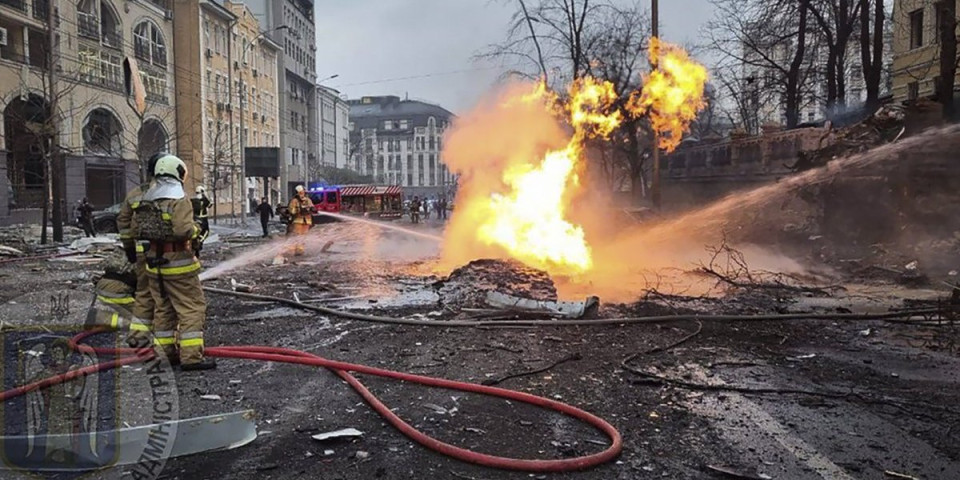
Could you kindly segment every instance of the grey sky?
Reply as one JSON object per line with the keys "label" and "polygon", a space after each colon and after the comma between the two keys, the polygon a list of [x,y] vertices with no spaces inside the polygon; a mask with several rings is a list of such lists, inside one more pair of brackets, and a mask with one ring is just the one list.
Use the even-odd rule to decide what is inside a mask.
{"label": "grey sky", "polygon": [[[352,98],[368,95],[405,95],[439,104],[455,112],[461,112],[473,105],[484,93],[494,87],[504,69],[473,61],[473,55],[490,44],[502,40],[514,6],[513,2],[479,0],[317,0],[318,79],[338,74],[338,78],[324,82]],[[669,41],[688,45],[697,43],[699,30],[713,13],[708,0],[660,0],[662,37]]]}

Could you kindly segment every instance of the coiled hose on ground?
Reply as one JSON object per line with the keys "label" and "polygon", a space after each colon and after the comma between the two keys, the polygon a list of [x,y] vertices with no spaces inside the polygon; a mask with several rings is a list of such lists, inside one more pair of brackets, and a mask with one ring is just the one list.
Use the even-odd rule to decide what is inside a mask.
{"label": "coiled hose on ground", "polygon": [[[399,372],[327,359],[310,353],[286,348],[259,346],[226,346],[206,348],[205,354],[214,357],[289,363],[326,368],[345,380],[379,415],[409,438],[434,451],[465,462],[500,469],[534,472],[560,472],[587,469],[610,461],[618,456],[622,449],[622,436],[611,424],[596,416],[573,406],[531,394],[499,388]],[[421,432],[400,418],[363,385],[352,373],[366,374],[434,387],[492,396],[525,403],[558,412],[579,419],[603,432],[610,438],[610,446],[598,453],[573,458],[540,460],[509,458],[475,452],[440,441]],[[82,376],[131,364],[152,360],[155,354],[152,349],[102,348],[82,344],[85,339],[105,330],[82,332],[69,341],[74,350],[115,358],[107,361],[44,379],[0,393],[0,403],[38,389],[47,388]]]}

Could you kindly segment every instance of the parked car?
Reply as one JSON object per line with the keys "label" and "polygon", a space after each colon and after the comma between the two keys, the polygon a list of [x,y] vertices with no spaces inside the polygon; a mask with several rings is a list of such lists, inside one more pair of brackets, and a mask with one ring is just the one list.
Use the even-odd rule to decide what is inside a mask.
{"label": "parked car", "polygon": [[93,225],[95,230],[99,233],[118,233],[117,218],[122,203],[118,203],[104,209],[93,212]]}

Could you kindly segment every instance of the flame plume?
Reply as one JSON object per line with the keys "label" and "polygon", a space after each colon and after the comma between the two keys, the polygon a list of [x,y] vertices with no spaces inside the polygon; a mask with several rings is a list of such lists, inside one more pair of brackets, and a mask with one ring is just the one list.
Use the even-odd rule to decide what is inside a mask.
{"label": "flame plume", "polygon": [[658,147],[670,153],[678,147],[684,134],[689,131],[689,125],[696,119],[698,112],[705,107],[704,90],[708,76],[706,68],[690,59],[687,53],[680,47],[663,42],[654,37],[650,39],[649,54],[658,61],[658,69],[644,76],[644,85],[642,91],[633,95],[627,105],[626,110],[637,117],[648,113],[653,130],[660,134]]}
{"label": "flame plume", "polygon": [[[608,264],[610,255],[597,256],[594,251],[609,242],[602,233],[594,232],[593,239],[583,224],[573,219],[569,208],[580,199],[603,196],[608,192],[592,192],[584,197],[580,176],[584,171],[584,143],[590,139],[604,139],[619,128],[625,119],[649,114],[653,127],[664,134],[660,146],[671,151],[704,105],[702,97],[707,70],[691,61],[681,49],[660,43],[653,39],[650,44],[660,60],[661,70],[646,76],[644,90],[629,96],[624,103],[611,83],[591,78],[580,78],[572,84],[564,101],[541,82],[535,85],[513,85],[492,102],[484,102],[467,115],[460,117],[445,137],[444,158],[449,167],[460,176],[454,215],[445,231],[441,263],[445,267],[453,267],[478,258],[510,258],[551,273],[589,280],[611,270],[610,265],[597,265],[598,257]],[[618,101],[628,105],[617,109]]]}

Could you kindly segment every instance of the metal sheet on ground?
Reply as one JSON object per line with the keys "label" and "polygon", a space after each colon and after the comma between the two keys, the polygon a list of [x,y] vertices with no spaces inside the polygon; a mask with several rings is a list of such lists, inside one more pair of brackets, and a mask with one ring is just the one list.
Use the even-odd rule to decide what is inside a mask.
{"label": "metal sheet on ground", "polygon": [[[25,436],[0,437],[0,444],[7,446],[23,445],[25,452],[27,445],[42,443],[46,445],[84,445],[96,440],[107,439],[114,444],[109,450],[117,453],[109,458],[100,458],[92,454],[87,458],[82,458],[74,464],[97,465],[102,468],[136,464],[141,461],[149,438],[159,432],[175,432],[176,436],[170,455],[171,458],[218,450],[238,448],[251,442],[257,438],[255,415],[251,409],[227,414],[215,415],[121,429],[110,435],[103,435],[104,431],[72,435],[51,435],[41,438]],[[59,464],[45,468],[41,466],[31,466],[31,470],[39,472],[52,472],[89,471],[89,468],[74,470]],[[2,463],[0,470],[19,469],[24,467]]]}

